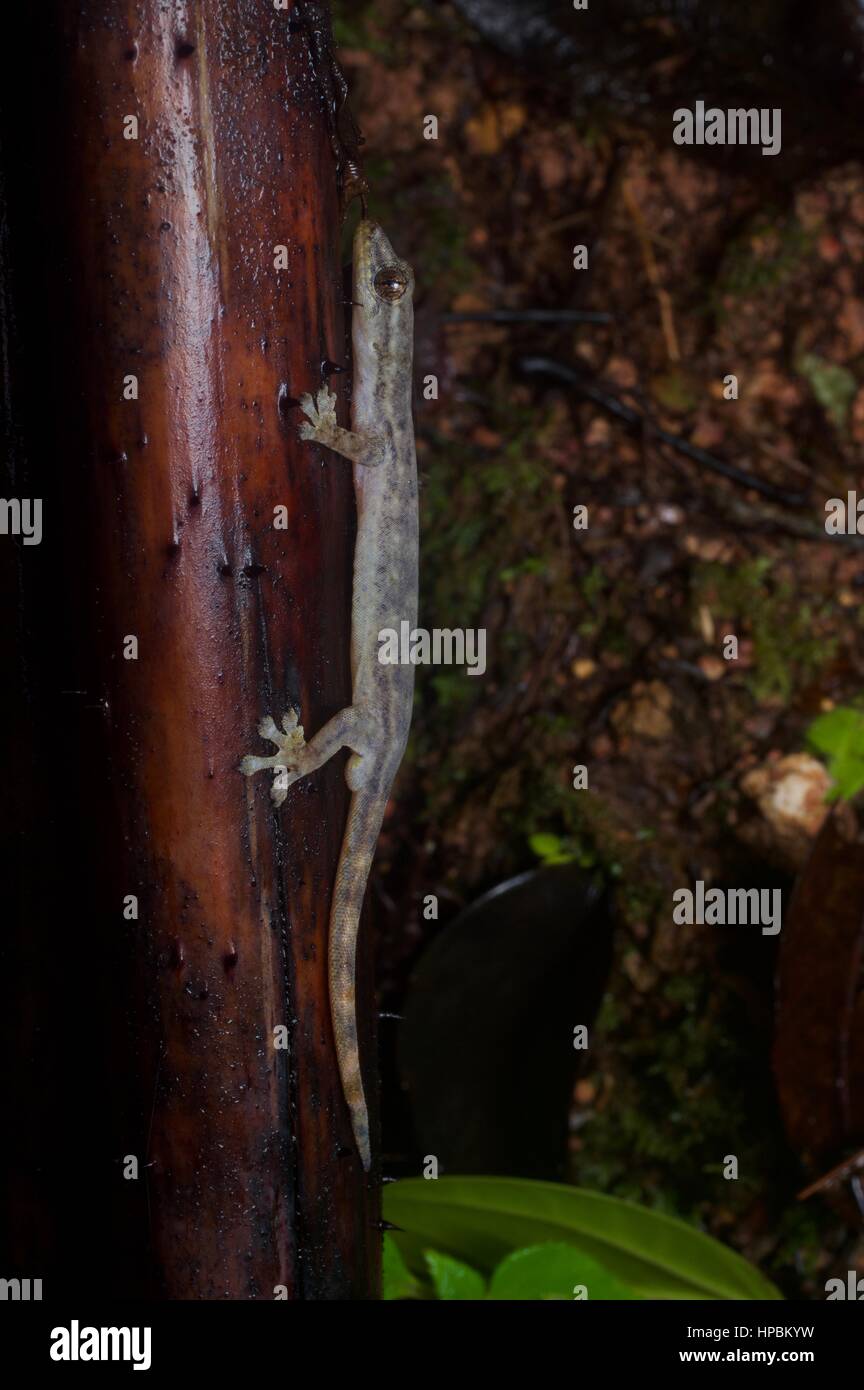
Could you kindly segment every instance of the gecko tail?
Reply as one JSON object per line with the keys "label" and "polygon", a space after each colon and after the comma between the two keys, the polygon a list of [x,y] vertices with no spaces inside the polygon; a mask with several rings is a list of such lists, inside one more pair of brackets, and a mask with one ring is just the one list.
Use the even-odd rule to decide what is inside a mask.
{"label": "gecko tail", "polygon": [[329,991],[333,1029],[342,1089],[349,1110],[353,1132],[364,1170],[368,1172],[372,1166],[368,1110],[360,1066],[356,1001],[356,953],[358,929],[366,885],[386,805],[386,796],[376,792],[360,790],[353,793],[337,871],[330,916],[328,959]]}

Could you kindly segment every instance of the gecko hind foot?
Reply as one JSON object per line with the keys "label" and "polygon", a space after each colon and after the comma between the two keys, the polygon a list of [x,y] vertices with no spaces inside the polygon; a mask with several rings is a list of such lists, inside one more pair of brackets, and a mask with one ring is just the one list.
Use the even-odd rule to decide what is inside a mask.
{"label": "gecko hind foot", "polygon": [[270,757],[248,755],[242,759],[238,769],[246,776],[251,776],[261,770],[272,769],[274,776],[270,797],[277,806],[284,802],[289,786],[299,778],[299,757],[306,745],[303,727],[299,724],[297,711],[291,710],[282,715],[282,733],[270,715],[263,717],[258,726],[259,735],[274,744],[278,751]]}
{"label": "gecko hind foot", "polygon": [[305,393],[299,397],[300,406],[307,418],[299,427],[299,438],[306,440],[314,440],[325,442],[332,437],[332,432],[337,428],[336,415],[336,397],[325,384],[318,392],[315,401],[309,393]]}

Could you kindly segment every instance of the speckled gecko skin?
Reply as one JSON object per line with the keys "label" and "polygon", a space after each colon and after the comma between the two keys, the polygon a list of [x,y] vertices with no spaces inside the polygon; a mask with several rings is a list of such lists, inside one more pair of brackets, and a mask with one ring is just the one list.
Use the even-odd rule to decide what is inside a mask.
{"label": "speckled gecko skin", "polygon": [[270,716],[259,724],[259,733],[279,748],[273,757],[247,756],[239,766],[247,777],[266,767],[275,770],[271,796],[277,805],[284,801],[288,786],[317,769],[344,746],[351,750],[345,777],[353,794],[334,885],[329,928],[329,997],[341,1081],[363,1167],[368,1172],[371,1162],[368,1113],[359,1061],[355,987],[357,934],[364,893],[389,792],[405,750],[412,714],[414,667],[379,663],[379,632],[386,627],[399,631],[403,619],[416,625],[418,578],[418,517],[417,476],[412,415],[413,309],[414,276],[410,268],[396,256],[380,226],[364,218],[355,232],[353,252],[353,387],[351,431],[336,425],[335,398],[325,386],[314,402],[308,394],[299,400],[307,420],[300,427],[300,438],[319,443],[352,461],[358,523],[354,562],[351,643],[352,701],[307,743],[293,711],[283,717],[281,733]]}

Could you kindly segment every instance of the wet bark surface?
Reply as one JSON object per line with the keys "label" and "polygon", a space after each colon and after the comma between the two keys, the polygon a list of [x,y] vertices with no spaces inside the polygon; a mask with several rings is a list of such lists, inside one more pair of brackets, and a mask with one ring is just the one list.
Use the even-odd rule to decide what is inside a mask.
{"label": "wet bark surface", "polygon": [[347,804],[341,757],[297,788],[277,814],[263,777],[247,782],[236,769],[245,752],[265,751],[255,731],[260,717],[296,705],[310,734],[350,699],[349,640],[353,511],[350,470],[297,441],[296,395],[320,386],[323,361],[345,361],[337,189],[325,98],[302,24],[269,5],[78,0],[17,21],[21,41],[7,48],[7,65],[38,49],[43,83],[3,105],[6,494],[43,498],[44,541],[30,549],[4,536],[3,577],[19,613],[5,694],[9,785],[3,824],[12,911],[5,951],[13,1003],[6,1021],[5,1055],[18,1057],[3,1098],[13,1121],[7,1266],[121,1297],[241,1299],[361,1297],[375,1290],[378,1212],[354,1149],[335,1065],[326,990],[326,916]]}

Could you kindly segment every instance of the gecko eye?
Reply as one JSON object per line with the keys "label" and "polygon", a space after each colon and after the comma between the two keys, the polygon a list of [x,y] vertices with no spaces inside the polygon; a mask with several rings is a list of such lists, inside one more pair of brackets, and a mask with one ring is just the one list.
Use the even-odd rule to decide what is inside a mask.
{"label": "gecko eye", "polygon": [[404,295],[408,287],[408,279],[404,271],[399,266],[387,266],[378,271],[374,279],[374,287],[379,298],[391,303],[398,302]]}

